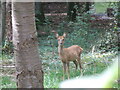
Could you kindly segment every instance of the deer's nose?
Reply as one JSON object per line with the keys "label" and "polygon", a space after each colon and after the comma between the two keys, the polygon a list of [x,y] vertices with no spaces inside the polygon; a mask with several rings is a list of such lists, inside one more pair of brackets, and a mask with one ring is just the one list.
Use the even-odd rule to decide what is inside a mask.
{"label": "deer's nose", "polygon": [[59,44],[60,42],[60,46],[62,44],[62,40],[60,40]]}
{"label": "deer's nose", "polygon": [[61,45],[63,44],[61,43],[60,43]]}

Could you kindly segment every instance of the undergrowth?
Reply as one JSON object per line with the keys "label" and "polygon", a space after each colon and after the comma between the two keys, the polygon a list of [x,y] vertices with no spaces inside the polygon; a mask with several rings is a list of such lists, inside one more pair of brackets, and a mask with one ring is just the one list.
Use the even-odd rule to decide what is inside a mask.
{"label": "undergrowth", "polygon": [[[58,57],[57,51],[57,47],[52,48],[47,46],[48,47],[43,47],[41,46],[40,50],[42,63],[44,74],[44,87],[47,88],[58,88],[61,81],[63,81],[63,74],[62,67],[62,63]],[[112,53],[110,52],[101,54],[96,52],[93,54],[91,54],[91,52],[87,54],[83,53],[82,56],[83,75],[83,76],[96,75],[96,76],[98,75],[111,65],[113,62],[113,58],[116,57],[116,53]],[[12,76],[8,76],[10,75],[10,73],[8,74],[5,70],[2,72],[4,75],[5,76],[1,75],[2,79],[2,88],[15,88],[16,86],[15,81],[16,83],[15,77],[12,73]],[[79,66],[77,70],[76,71],[75,66],[73,62],[70,62],[70,78],[76,78],[80,77],[81,73],[80,72]],[[117,83],[116,82],[113,86],[114,88],[118,88]],[[66,78],[67,80],[67,77]]]}

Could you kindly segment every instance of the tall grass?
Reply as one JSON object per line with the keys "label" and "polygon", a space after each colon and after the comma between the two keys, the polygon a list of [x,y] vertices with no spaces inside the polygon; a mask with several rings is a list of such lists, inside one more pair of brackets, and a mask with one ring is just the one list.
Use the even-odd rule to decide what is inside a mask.
{"label": "tall grass", "polygon": [[16,88],[16,83],[13,77],[5,75],[4,76],[0,76],[2,81],[1,83],[1,87],[0,88]]}
{"label": "tall grass", "polygon": [[[46,47],[41,46],[40,49],[41,56],[40,56],[42,61],[44,76],[44,87],[47,88],[58,88],[59,86],[59,84],[62,80],[63,82],[63,74],[62,67],[62,63],[58,57],[57,48],[58,47],[51,48],[50,46],[46,46]],[[83,76],[96,75],[96,76],[98,75],[112,64],[113,61],[112,58],[116,57],[116,53],[102,53],[104,54],[97,53],[91,54],[91,52],[87,54],[85,53],[82,54],[82,60],[83,72]],[[3,77],[2,75],[2,88],[16,88],[16,86],[15,77],[8,76],[7,74],[5,75],[5,69],[3,73],[4,75]],[[80,77],[81,73],[80,75],[80,71],[79,67],[76,71],[75,66],[73,62],[70,62],[70,78],[76,78]],[[117,83],[115,83],[113,87],[118,87]]]}
{"label": "tall grass", "polygon": [[[40,51],[42,53],[41,57],[43,65],[44,77],[44,84],[45,88],[58,88],[60,82],[64,80],[63,79],[62,63],[58,57],[57,51],[57,47],[55,47],[51,49],[51,47],[47,46],[44,48],[42,45]],[[101,54],[98,52],[97,52],[93,54],[91,54],[91,52],[87,54],[85,53],[82,54],[82,60],[83,72],[83,76],[94,75],[98,75],[112,64],[113,61],[112,58],[116,57],[116,53],[112,53],[110,52]],[[70,78],[76,78],[80,77],[81,73],[80,75],[80,70],[79,67],[76,71],[75,66],[72,61],[71,63],[70,61]],[[117,87],[117,82],[116,84],[112,87]],[[53,51],[54,49],[54,53]],[[47,54],[47,58],[46,56]]]}

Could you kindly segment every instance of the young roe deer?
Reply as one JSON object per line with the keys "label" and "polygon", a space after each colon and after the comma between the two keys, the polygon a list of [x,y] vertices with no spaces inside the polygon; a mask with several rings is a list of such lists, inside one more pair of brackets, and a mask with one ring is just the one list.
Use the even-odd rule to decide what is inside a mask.
{"label": "young roe deer", "polygon": [[67,71],[68,80],[69,78],[69,62],[72,61],[73,61],[76,67],[77,70],[78,65],[78,63],[81,71],[81,75],[82,73],[81,59],[80,61],[81,58],[80,57],[83,49],[79,46],[77,45],[73,45],[67,48],[64,48],[63,43],[64,45],[64,40],[66,36],[66,33],[63,34],[63,36],[59,36],[57,32],[56,35],[56,37],[58,41],[58,50],[59,56],[63,64],[63,78],[66,76],[64,76],[66,73]]}

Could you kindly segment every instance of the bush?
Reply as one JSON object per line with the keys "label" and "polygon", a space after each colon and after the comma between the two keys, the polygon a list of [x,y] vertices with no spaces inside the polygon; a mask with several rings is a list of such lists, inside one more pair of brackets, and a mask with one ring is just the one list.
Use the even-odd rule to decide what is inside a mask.
{"label": "bush", "polygon": [[94,39],[95,39],[97,35],[96,30],[92,29],[91,30],[91,26],[90,28],[91,24],[92,23],[88,22],[94,18],[91,18],[89,14],[85,14],[82,16],[77,16],[77,18],[76,22],[69,22],[68,26],[70,27],[72,32],[71,31],[71,35],[70,33],[69,36],[66,41],[67,44],[71,45],[76,44],[81,46],[82,48],[89,49],[94,45],[91,44],[94,44]]}
{"label": "bush", "polygon": [[84,50],[89,52],[92,48],[93,46],[97,46],[97,48],[98,50],[103,52],[104,50],[104,52],[113,51],[117,51],[118,47],[117,31],[117,27],[113,26],[115,27],[110,29],[106,28],[102,29],[101,28],[97,29],[99,28],[93,28],[91,27],[91,23],[89,21],[93,20],[95,18],[91,18],[89,14],[85,14],[81,16],[77,16],[77,18],[76,22],[69,22],[68,26],[70,27],[71,31],[71,32],[66,40],[66,45],[69,46],[67,45],[72,45],[76,44],[81,46]]}

